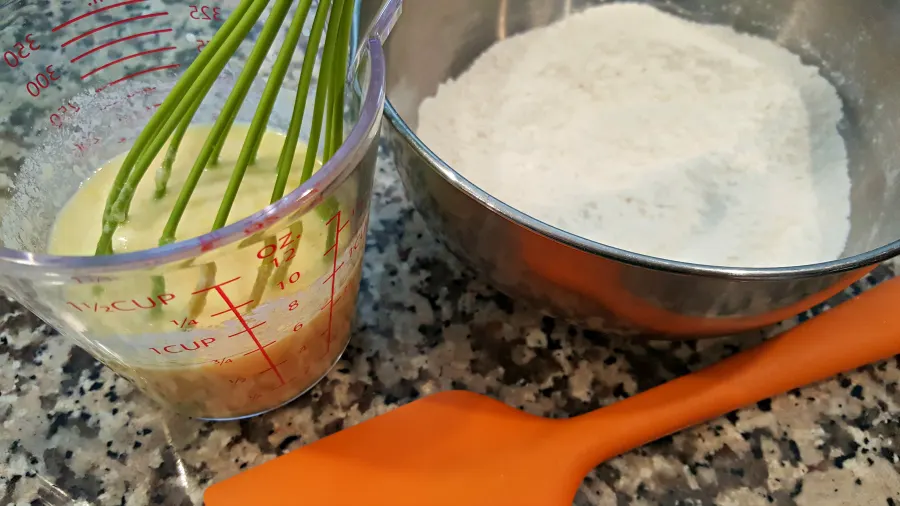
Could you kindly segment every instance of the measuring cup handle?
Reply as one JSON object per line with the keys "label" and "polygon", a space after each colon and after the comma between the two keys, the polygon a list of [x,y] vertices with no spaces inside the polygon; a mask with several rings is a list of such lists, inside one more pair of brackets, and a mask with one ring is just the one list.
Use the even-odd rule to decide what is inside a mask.
{"label": "measuring cup handle", "polygon": [[383,44],[385,43],[387,38],[398,20],[402,12],[402,0],[385,0],[382,4],[377,14],[366,33],[368,39],[376,39]]}
{"label": "measuring cup handle", "polygon": [[[373,19],[365,33],[364,37],[360,39],[354,36],[352,38],[353,42],[360,40],[359,46],[356,49],[353,62],[348,71],[348,80],[355,75],[367,45],[365,41],[376,41],[380,44],[384,44],[400,16],[402,12],[403,0],[385,0],[381,5],[376,16]],[[355,14],[354,27],[358,26],[359,16],[359,2],[356,2],[357,10]]]}

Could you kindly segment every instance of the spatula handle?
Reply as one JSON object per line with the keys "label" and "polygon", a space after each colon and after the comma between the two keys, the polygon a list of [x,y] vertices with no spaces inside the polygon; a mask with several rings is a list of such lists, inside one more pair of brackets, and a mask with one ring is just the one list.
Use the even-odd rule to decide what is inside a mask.
{"label": "spatula handle", "polygon": [[560,445],[575,451],[580,464],[586,472],[602,461],[662,437],[761,400],[900,353],[900,278],[894,278],[750,350],[738,354],[705,369],[674,380],[597,411],[571,419],[560,425],[568,444]]}

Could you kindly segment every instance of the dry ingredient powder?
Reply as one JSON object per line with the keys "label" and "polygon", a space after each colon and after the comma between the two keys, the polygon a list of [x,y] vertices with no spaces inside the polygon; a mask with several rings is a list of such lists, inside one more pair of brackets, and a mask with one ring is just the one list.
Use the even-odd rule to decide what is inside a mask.
{"label": "dry ingredient powder", "polygon": [[798,265],[839,258],[849,232],[850,186],[845,145],[837,129],[842,104],[834,88],[811,66],[803,65],[799,57],[769,41],[739,33],[728,27],[692,23],[643,4],[612,4],[586,10],[557,23],[500,41],[478,58],[467,72],[447,83],[421,105],[418,135],[443,159],[473,183],[508,204],[548,224],[601,243],[652,256],[706,264],[751,267]]}

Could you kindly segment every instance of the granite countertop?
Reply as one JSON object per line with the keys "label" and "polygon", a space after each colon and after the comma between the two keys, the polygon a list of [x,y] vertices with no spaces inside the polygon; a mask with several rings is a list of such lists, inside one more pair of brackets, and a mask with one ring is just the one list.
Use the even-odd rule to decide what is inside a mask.
{"label": "granite countertop", "polygon": [[[379,163],[356,330],[342,362],[310,393],[276,412],[239,422],[200,422],[166,412],[12,301],[0,298],[0,504],[199,505],[206,485],[429,393],[456,387],[485,393],[538,415],[569,416],[605,405],[712,362],[762,339],[762,335],[691,342],[641,343],[577,329],[538,313],[491,289],[460,265],[434,241],[405,198],[393,168]],[[766,401],[628,453],[596,468],[587,478],[576,499],[577,505],[900,505],[900,358]],[[890,277],[893,267],[883,266],[862,284]]]}
{"label": "granite countertop", "polygon": [[[429,393],[456,387],[485,393],[533,413],[559,417],[575,415],[608,404],[715,361],[764,338],[763,334],[698,342],[638,342],[585,331],[545,316],[491,289],[455,261],[431,236],[406,200],[392,167],[379,163],[356,327],[349,349],[332,373],[307,395],[274,412],[239,422],[202,423],[165,411],[14,302],[0,297],[0,505],[198,505],[206,485]],[[575,501],[579,505],[877,505],[900,506],[900,394],[900,362],[896,359],[758,404],[613,459],[589,474]],[[45,33],[52,23],[82,11],[82,3],[52,4],[53,13],[41,2],[24,4],[16,26],[18,41],[30,33]],[[45,124],[58,104],[13,98],[0,103],[11,125]],[[174,23],[191,23],[186,4],[165,3]],[[9,134],[0,141],[5,151],[27,148],[27,142]],[[892,276],[893,267],[883,265],[862,284]],[[29,60],[35,69],[54,62],[51,51]],[[79,72],[64,72],[61,82],[81,88]],[[24,96],[25,87],[8,87],[10,93]],[[129,5],[127,12],[141,12],[147,5]],[[40,39],[50,49],[60,41]],[[0,169],[0,186],[9,183]],[[121,50],[144,49],[137,43]],[[185,46],[193,54],[195,39]]]}

